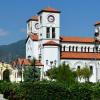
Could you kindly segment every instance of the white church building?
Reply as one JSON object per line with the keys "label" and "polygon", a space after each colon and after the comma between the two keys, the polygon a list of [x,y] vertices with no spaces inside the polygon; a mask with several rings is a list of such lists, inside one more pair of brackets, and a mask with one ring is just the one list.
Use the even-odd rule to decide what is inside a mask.
{"label": "white church building", "polygon": [[96,82],[100,81],[100,55],[99,51],[100,49],[99,42],[97,41],[99,38],[100,22],[97,22],[95,25],[95,33],[94,31],[95,38],[81,37],[73,37],[61,36],[60,32],[61,34],[60,27],[61,29],[60,22],[60,11],[53,8],[48,7],[39,11],[37,14],[37,16],[32,16],[32,18],[27,21],[27,31],[26,50],[26,59],[31,59],[35,58],[38,62],[37,67],[39,67],[41,70],[41,78],[45,78],[45,72],[49,69],[54,65],[57,66],[63,62],[66,62],[64,63],[69,64],[70,67],[75,69],[84,67],[85,66],[89,67],[92,71],[93,73],[90,79],[91,82]]}

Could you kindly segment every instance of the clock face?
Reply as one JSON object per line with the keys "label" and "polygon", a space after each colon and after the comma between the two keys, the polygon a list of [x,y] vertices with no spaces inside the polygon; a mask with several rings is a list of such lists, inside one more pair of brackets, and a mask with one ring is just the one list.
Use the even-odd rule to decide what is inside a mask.
{"label": "clock face", "polygon": [[55,18],[53,15],[49,15],[48,18],[49,23],[50,22],[54,22]]}
{"label": "clock face", "polygon": [[39,23],[36,23],[35,26],[36,29],[39,29]]}

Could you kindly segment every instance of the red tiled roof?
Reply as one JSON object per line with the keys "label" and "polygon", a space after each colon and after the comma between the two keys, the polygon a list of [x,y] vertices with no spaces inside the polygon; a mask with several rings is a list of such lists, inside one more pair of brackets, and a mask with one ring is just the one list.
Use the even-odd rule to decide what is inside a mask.
{"label": "red tiled roof", "polygon": [[82,37],[66,37],[62,36],[61,38],[60,36],[60,41],[63,42],[70,42],[83,43],[93,43],[95,41],[94,38]]}
{"label": "red tiled roof", "polygon": [[95,25],[96,27],[96,25],[100,25],[100,22],[96,22]]}
{"label": "red tiled roof", "polygon": [[24,59],[18,58],[17,64],[22,65],[31,65],[31,61],[28,59]]}
{"label": "red tiled roof", "polygon": [[36,66],[43,66],[43,65],[40,60],[36,60],[35,63]]}
{"label": "red tiled roof", "polygon": [[[15,67],[17,65],[21,65],[19,66],[25,65],[23,66],[28,66],[32,64],[31,60],[23,58],[19,58],[11,64],[13,65],[11,66]],[[40,60],[36,60],[35,62],[35,66],[43,66],[43,65]]]}
{"label": "red tiled roof", "polygon": [[38,21],[38,16],[32,16],[32,20],[37,21]]}
{"label": "red tiled roof", "polygon": [[61,52],[61,57],[60,55],[61,59],[93,59],[100,60],[100,53],[86,53],[82,52],[84,53],[80,52]]}
{"label": "red tiled roof", "polygon": [[38,16],[31,16],[33,17],[28,20],[27,21],[27,22],[32,21],[38,21]]}
{"label": "red tiled roof", "polygon": [[43,46],[59,46],[59,44],[53,41],[49,41],[45,43],[44,42]]}
{"label": "red tiled roof", "polygon": [[30,33],[29,37],[34,41],[38,41],[38,35],[35,33]]}
{"label": "red tiled roof", "polygon": [[49,7],[48,7],[46,8],[45,8],[38,12],[39,15],[41,12],[50,12],[59,13],[61,12],[53,8]]}

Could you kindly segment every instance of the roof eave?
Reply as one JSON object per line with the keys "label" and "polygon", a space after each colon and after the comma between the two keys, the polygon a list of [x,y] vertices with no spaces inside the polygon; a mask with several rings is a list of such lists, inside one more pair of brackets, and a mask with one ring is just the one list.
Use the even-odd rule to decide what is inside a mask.
{"label": "roof eave", "polygon": [[38,15],[42,13],[42,12],[46,12],[57,13],[61,13],[61,11],[52,11],[42,10],[37,13]]}

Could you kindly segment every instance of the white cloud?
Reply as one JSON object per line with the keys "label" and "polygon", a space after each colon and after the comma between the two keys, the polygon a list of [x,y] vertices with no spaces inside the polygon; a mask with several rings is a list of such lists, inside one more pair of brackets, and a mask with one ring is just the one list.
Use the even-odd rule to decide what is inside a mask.
{"label": "white cloud", "polygon": [[0,29],[0,37],[3,36],[5,36],[9,34],[10,33],[5,30],[1,28]]}

